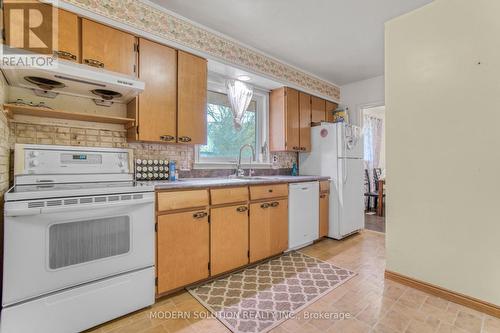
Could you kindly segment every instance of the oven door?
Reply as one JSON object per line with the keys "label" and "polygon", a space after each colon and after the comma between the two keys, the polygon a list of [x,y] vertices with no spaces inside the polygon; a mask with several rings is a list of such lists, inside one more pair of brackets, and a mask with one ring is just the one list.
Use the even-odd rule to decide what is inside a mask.
{"label": "oven door", "polygon": [[[115,195],[118,199],[113,201],[89,197],[60,199],[61,204],[57,207],[52,200],[45,201],[42,208],[29,208],[28,202],[6,202],[5,209],[4,273],[2,305],[5,306],[63,289],[119,274],[147,267],[154,266],[154,193],[142,193],[138,195]],[[72,204],[64,204],[72,199]]]}

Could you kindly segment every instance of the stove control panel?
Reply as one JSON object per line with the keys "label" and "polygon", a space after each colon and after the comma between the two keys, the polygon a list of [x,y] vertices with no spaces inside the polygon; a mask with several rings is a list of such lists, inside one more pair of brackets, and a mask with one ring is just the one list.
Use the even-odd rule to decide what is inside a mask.
{"label": "stove control panel", "polygon": [[15,176],[28,176],[35,177],[34,182],[53,182],[62,177],[72,177],[77,181],[81,178],[89,178],[89,175],[101,174],[103,179],[112,180],[125,177],[114,177],[113,175],[130,175],[130,179],[133,172],[133,151],[128,149],[83,147],[42,145],[32,145],[16,144],[14,152],[14,172]]}
{"label": "stove control panel", "polygon": [[168,180],[169,176],[169,161],[167,160],[135,159],[135,179],[139,181],[162,180]]}

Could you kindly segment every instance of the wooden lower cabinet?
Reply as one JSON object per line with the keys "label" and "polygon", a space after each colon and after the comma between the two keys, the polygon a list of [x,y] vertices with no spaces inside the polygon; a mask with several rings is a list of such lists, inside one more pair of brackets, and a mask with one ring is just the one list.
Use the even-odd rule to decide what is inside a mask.
{"label": "wooden lower cabinet", "polygon": [[158,216],[157,237],[157,293],[160,294],[167,292],[209,277],[209,229],[208,210],[197,210],[187,212],[167,214]]}
{"label": "wooden lower cabinet", "polygon": [[229,271],[248,264],[248,235],[249,231],[248,226],[248,205],[235,205],[231,206],[211,209],[210,236],[211,240],[210,245],[210,251],[211,275],[217,275],[221,273]]}
{"label": "wooden lower cabinet", "polygon": [[325,192],[327,193],[322,193],[320,194],[319,205],[319,237],[325,237],[328,235],[329,227],[329,193]]}
{"label": "wooden lower cabinet", "polygon": [[250,206],[250,262],[254,262],[280,253],[284,251],[288,248],[288,199],[282,199],[280,200],[272,200],[260,203],[252,203]]}

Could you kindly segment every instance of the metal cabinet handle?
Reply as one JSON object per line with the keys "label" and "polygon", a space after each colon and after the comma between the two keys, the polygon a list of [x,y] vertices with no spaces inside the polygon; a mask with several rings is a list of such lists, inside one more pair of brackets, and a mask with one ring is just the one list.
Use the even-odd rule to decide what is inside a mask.
{"label": "metal cabinet handle", "polygon": [[263,203],[262,205],[261,203],[261,208],[266,209],[267,207],[268,209],[270,205],[267,203]]}
{"label": "metal cabinet handle", "polygon": [[54,54],[56,57],[68,60],[76,61],[77,58],[76,55],[73,54],[69,52],[65,51],[54,51]]}
{"label": "metal cabinet handle", "polygon": [[295,146],[291,148],[294,150],[300,150],[300,147]]}
{"label": "metal cabinet handle", "polygon": [[320,198],[326,198],[326,194],[322,194],[321,193]]}
{"label": "metal cabinet handle", "polygon": [[160,140],[165,141],[174,141],[175,139],[175,137],[170,135],[162,135],[161,137],[160,135]]}
{"label": "metal cabinet handle", "polygon": [[239,206],[241,207],[237,207],[236,210],[239,212],[244,212],[248,210],[249,209],[245,206]]}
{"label": "metal cabinet handle", "polygon": [[305,151],[307,149],[304,147],[300,147],[301,152],[302,151]]}
{"label": "metal cabinet handle", "polygon": [[181,137],[180,137],[177,139],[181,142],[185,142],[183,143],[190,142],[192,140],[191,137],[183,136]]}
{"label": "metal cabinet handle", "polygon": [[273,202],[269,205],[272,207],[276,207],[279,206],[279,202]]}
{"label": "metal cabinet handle", "polygon": [[197,212],[193,214],[193,218],[198,219],[204,218],[204,217],[208,216],[208,213],[206,212]]}
{"label": "metal cabinet handle", "polygon": [[84,59],[84,63],[90,66],[101,68],[104,68],[104,63],[94,59]]}
{"label": "metal cabinet handle", "polygon": [[269,189],[268,192],[271,193],[273,192],[273,189]]}

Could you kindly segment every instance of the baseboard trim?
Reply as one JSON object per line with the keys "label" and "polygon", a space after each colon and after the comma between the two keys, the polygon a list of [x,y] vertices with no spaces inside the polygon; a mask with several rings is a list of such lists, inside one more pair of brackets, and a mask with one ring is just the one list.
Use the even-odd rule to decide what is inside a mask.
{"label": "baseboard trim", "polygon": [[468,296],[428,283],[397,273],[391,271],[385,270],[385,278],[402,284],[422,291],[447,300],[470,308],[487,314],[495,317],[500,318],[500,307],[494,304],[487,302]]}

